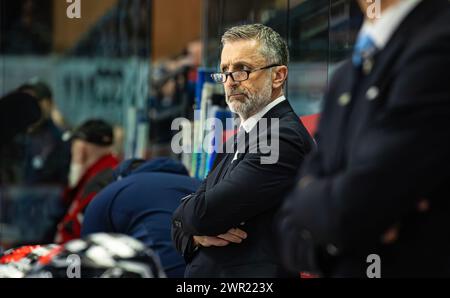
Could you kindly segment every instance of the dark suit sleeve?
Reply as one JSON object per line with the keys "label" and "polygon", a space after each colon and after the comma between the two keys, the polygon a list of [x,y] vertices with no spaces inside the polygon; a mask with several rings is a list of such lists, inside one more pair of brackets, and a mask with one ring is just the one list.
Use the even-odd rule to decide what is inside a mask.
{"label": "dark suit sleeve", "polygon": [[[308,167],[309,175],[313,175],[319,177],[323,176],[325,172],[322,157],[323,159],[323,151],[324,147],[320,146],[321,140],[321,127],[325,121],[318,121],[318,129],[314,136],[314,140],[316,144],[313,151],[307,157],[301,167]],[[335,98],[336,94],[336,90],[338,86],[342,84],[342,79],[348,77],[351,70],[352,72],[352,65],[347,63],[341,63],[340,67],[337,67],[335,74],[332,76],[331,81],[326,91],[326,95],[325,102],[329,98]],[[331,111],[329,106],[325,106],[324,110],[322,110],[320,114],[320,118],[327,118]]]}
{"label": "dark suit sleeve", "polygon": [[304,157],[306,148],[304,141],[297,131],[288,127],[280,127],[279,134],[279,149],[278,162],[271,164],[261,164],[261,157],[265,155],[258,153],[247,153],[227,177],[210,189],[198,191],[191,199],[182,203],[178,210],[184,231],[193,235],[216,235],[226,232],[229,228],[237,227],[242,223],[260,213],[275,207],[280,204],[284,194],[292,185],[293,178],[296,174],[299,166]]}
{"label": "dark suit sleeve", "polygon": [[408,213],[417,212],[417,203],[421,195],[425,197],[448,182],[448,166],[450,162],[450,84],[448,73],[450,66],[450,40],[448,34],[440,42],[428,43],[429,47],[420,49],[410,54],[403,68],[393,78],[385,104],[386,106],[369,127],[362,131],[357,143],[349,149],[347,167],[342,171],[326,176],[317,176],[311,164],[305,167],[300,181],[294,192],[287,199],[279,215],[279,229],[286,227],[296,227],[292,235],[304,235],[293,239],[285,239],[281,246],[292,248],[286,259],[292,258],[305,259],[297,255],[307,252],[303,248],[308,241],[321,246],[333,244],[340,253],[356,248],[370,248],[380,244],[381,238],[385,231],[397,223],[401,224],[403,219]]}
{"label": "dark suit sleeve", "polygon": [[[171,232],[172,240],[176,249],[185,259],[186,263],[190,262],[196,250],[193,239],[193,234],[185,232],[182,228],[182,213],[183,208],[178,207],[175,211],[172,217],[172,223]],[[202,183],[197,191],[197,193],[205,192],[206,188],[206,178]],[[195,196],[193,193],[192,195],[184,197],[181,202],[182,205],[188,200]]]}
{"label": "dark suit sleeve", "polygon": [[172,225],[171,236],[176,249],[184,258],[186,262],[186,263],[190,263],[191,260],[194,255],[197,248],[194,244],[193,237],[193,235],[189,233],[184,232],[180,227],[176,226],[175,221],[174,221]]}

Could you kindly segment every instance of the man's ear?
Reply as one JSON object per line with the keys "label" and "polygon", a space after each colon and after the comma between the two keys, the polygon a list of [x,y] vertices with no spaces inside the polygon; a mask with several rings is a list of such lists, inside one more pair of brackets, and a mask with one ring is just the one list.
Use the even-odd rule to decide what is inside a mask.
{"label": "man's ear", "polygon": [[80,145],[79,150],[79,158],[81,163],[84,164],[87,162],[89,153],[88,150],[88,145],[84,142],[83,141]]}
{"label": "man's ear", "polygon": [[53,105],[51,101],[47,99],[44,99],[40,101],[40,105],[42,110],[43,110],[45,117],[49,117],[51,113],[52,108],[52,104]]}
{"label": "man's ear", "polygon": [[275,69],[272,74],[272,85],[273,89],[275,89],[283,86],[283,85],[287,78],[288,74],[288,70],[287,66],[281,65],[283,66],[279,66],[275,67]]}

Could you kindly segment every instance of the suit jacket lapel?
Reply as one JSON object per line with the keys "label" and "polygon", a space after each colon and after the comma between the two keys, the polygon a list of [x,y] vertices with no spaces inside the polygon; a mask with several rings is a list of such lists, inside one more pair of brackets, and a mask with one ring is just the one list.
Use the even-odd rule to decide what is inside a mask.
{"label": "suit jacket lapel", "polygon": [[[230,171],[243,159],[245,155],[249,150],[249,144],[248,139],[250,134],[255,132],[253,130],[258,129],[258,125],[256,125],[251,132],[245,134],[246,139],[245,146],[243,152],[239,152],[237,160],[233,161],[235,153],[224,153],[218,154],[212,168],[211,172],[215,171],[213,180],[215,184]],[[261,118],[267,120],[267,129],[270,130],[271,120],[273,118],[279,118],[286,113],[291,111],[293,112],[292,108],[287,100],[285,100],[274,107]],[[226,144],[224,144],[224,151],[226,147]],[[231,138],[227,141],[233,141]]]}
{"label": "suit jacket lapel", "polygon": [[392,81],[390,76],[396,74],[393,70],[396,64],[396,60],[398,60],[408,43],[408,39],[414,36],[420,29],[424,22],[435,14],[435,12],[448,5],[448,1],[444,0],[424,0],[419,3],[402,22],[389,40],[384,49],[376,54],[374,58],[374,66],[372,72],[367,76],[371,82],[367,82],[370,86],[379,84],[378,88],[381,89],[383,85]]}
{"label": "suit jacket lapel", "polygon": [[[332,109],[334,114],[326,122],[328,126],[333,132],[331,146],[335,147],[334,154],[335,157],[331,164],[331,170],[342,166],[346,161],[346,152],[349,152],[349,143],[366,123],[360,119],[370,120],[370,115],[375,107],[383,105],[386,99],[384,92],[389,89],[389,85],[394,80],[391,78],[399,73],[402,69],[395,69],[397,60],[401,58],[409,39],[419,30],[421,25],[435,13],[435,11],[449,4],[441,0],[427,0],[420,3],[403,21],[395,32],[386,46],[373,57],[373,67],[370,73],[357,72],[350,61],[346,61],[340,74],[352,74],[338,82],[339,86],[335,86],[336,92],[327,100],[332,100],[331,104],[340,107]],[[341,104],[339,100],[348,94],[349,98],[349,104]],[[337,128],[339,133],[335,132]]]}
{"label": "suit jacket lapel", "polygon": [[[289,112],[295,113],[294,112],[291,106],[287,100],[285,100],[274,107],[270,110],[261,118],[267,121],[266,127],[258,125],[260,122],[252,128],[252,129],[249,133],[245,133],[245,139],[246,137],[245,146],[245,150],[241,151],[241,150],[237,151],[239,152],[236,160],[231,163],[230,159],[231,166],[229,170],[232,171],[237,165],[245,156],[249,152],[250,142],[254,142],[254,140],[250,140],[250,138],[253,134],[257,133],[258,139],[255,141],[258,141],[260,136],[267,133],[269,137],[270,133],[272,119],[276,119],[280,120],[283,115]],[[265,130],[261,130],[261,128],[265,128]]]}

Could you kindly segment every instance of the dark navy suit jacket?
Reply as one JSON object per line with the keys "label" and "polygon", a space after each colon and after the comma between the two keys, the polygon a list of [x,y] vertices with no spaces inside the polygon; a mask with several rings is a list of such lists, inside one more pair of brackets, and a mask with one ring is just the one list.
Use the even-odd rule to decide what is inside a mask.
{"label": "dark navy suit jacket", "polygon": [[[372,254],[377,254],[381,261],[381,276],[450,276],[450,174],[450,2],[446,0],[424,0],[404,19],[386,46],[373,57],[373,68],[356,69],[349,61],[337,70],[330,84],[325,100],[325,105],[317,135],[318,149],[305,163],[299,185],[286,201],[278,218],[281,248],[285,264],[296,270],[317,269],[326,276],[350,276],[365,277],[371,261],[366,259]],[[398,229],[397,237],[392,237],[393,241],[382,241],[384,234],[394,226]]]}
{"label": "dark navy suit jacket", "polygon": [[[312,139],[287,100],[272,108],[261,120],[267,119],[267,130],[256,125],[253,129],[258,129],[258,136],[266,136],[268,141],[277,138],[279,142],[279,153],[278,160],[263,164],[261,158],[268,156],[264,154],[266,147],[261,152],[254,150],[257,143],[251,141],[252,131],[250,131],[246,149],[237,155],[237,160],[233,160],[235,153],[220,153],[215,166],[196,193],[188,199],[184,200],[174,214],[173,221],[173,238],[177,248],[189,262],[186,271],[185,277],[235,278],[240,277],[285,277],[298,276],[298,274],[287,272],[281,265],[276,250],[273,223],[273,217],[280,205],[284,196],[294,185],[297,172],[304,158],[314,145]],[[240,245],[232,243],[223,247],[202,247],[195,251],[192,242],[192,235],[205,235],[216,236],[237,227],[247,232],[248,236]],[[272,119],[278,120],[279,130],[272,129],[276,123]],[[259,145],[266,143],[262,141]]]}

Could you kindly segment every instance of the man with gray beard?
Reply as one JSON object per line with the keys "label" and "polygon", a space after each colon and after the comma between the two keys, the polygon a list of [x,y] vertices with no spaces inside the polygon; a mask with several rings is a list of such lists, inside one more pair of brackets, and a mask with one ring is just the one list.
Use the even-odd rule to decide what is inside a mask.
{"label": "man with gray beard", "polygon": [[[230,109],[239,116],[241,122],[237,138],[238,148],[232,152],[218,153],[213,168],[196,193],[184,198],[180,206],[173,215],[172,236],[177,250],[185,257],[187,264],[185,277],[212,277],[216,278],[257,277],[289,277],[297,274],[285,271],[276,257],[272,224],[273,217],[286,193],[294,184],[297,171],[306,155],[313,147],[313,141],[284,96],[283,90],[288,74],[288,50],[285,42],[280,35],[270,28],[260,24],[232,27],[222,37],[223,48],[221,58],[220,72],[212,75],[214,81],[224,85],[227,103]],[[234,148],[234,137],[225,144],[226,148]],[[262,140],[270,140],[270,146]]]}
{"label": "man with gray beard", "polygon": [[81,226],[83,221],[85,209],[99,191],[109,183],[112,182],[113,169],[118,165],[119,161],[113,154],[112,146],[114,141],[113,128],[109,123],[99,119],[92,119],[86,121],[75,130],[71,137],[71,150],[72,154],[69,175],[69,184],[64,195],[65,203],[69,206],[67,211],[63,218],[58,224],[55,239],[55,243],[65,243],[70,240],[79,238],[81,233]]}

